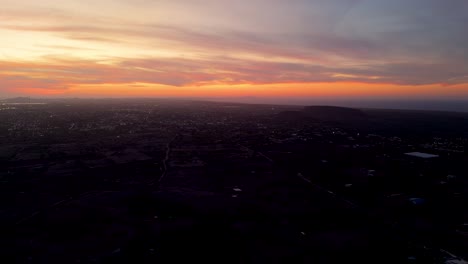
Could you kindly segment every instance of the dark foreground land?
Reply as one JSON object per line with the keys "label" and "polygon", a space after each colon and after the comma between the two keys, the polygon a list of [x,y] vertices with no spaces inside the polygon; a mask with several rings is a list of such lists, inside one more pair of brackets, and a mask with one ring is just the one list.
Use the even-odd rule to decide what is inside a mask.
{"label": "dark foreground land", "polygon": [[[1,263],[355,263],[465,263],[460,259],[468,257],[468,153],[468,114],[453,113],[336,108],[332,107],[298,107],[160,100],[67,100],[33,104],[0,103],[0,249]],[[408,157],[407,152],[424,152],[439,156],[432,158]]]}

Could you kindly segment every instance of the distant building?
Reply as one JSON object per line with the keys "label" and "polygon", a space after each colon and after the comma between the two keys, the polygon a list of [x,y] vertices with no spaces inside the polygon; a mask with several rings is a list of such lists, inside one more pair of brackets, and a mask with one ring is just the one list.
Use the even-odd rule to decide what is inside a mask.
{"label": "distant building", "polygon": [[414,205],[423,205],[425,203],[425,199],[421,198],[410,198],[409,201],[411,203]]}
{"label": "distant building", "polygon": [[419,152],[411,152],[409,153],[405,153],[405,155],[426,159],[435,158],[439,157],[439,155],[432,154]]}

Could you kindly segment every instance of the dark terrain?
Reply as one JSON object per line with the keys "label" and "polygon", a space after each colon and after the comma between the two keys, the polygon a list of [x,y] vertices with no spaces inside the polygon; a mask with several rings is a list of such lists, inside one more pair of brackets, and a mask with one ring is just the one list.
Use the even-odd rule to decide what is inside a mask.
{"label": "dark terrain", "polygon": [[[468,113],[359,109],[332,107],[305,107],[140,99],[89,100],[79,99],[41,101],[21,98],[0,103],[0,221],[2,230],[0,256],[8,263],[175,263],[179,262],[208,263],[355,263],[459,263],[468,257],[468,166]],[[407,156],[407,152],[426,152],[439,157],[429,159]]]}

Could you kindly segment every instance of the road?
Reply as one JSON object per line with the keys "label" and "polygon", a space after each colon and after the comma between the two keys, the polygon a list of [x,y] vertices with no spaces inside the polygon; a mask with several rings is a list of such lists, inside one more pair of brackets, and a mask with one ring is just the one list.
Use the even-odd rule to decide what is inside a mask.
{"label": "road", "polygon": [[158,184],[167,176],[169,165],[168,163],[170,159],[170,155],[172,150],[172,145],[177,139],[180,135],[178,134],[175,136],[166,144],[165,149],[165,154],[164,158],[162,162],[162,172],[160,177],[149,181],[146,184],[149,186],[153,186],[156,184]]}

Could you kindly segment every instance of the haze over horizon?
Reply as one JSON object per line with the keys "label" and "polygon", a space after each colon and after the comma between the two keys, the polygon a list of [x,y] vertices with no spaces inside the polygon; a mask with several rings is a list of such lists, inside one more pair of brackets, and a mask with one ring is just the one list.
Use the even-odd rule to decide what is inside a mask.
{"label": "haze over horizon", "polygon": [[[90,1],[48,0],[34,2],[22,0],[0,0],[1,8],[0,34],[6,36],[0,46],[0,97],[28,96],[39,97],[128,97],[223,98],[258,98],[258,102],[267,101],[321,100],[328,101],[397,101],[406,102],[421,101],[459,102],[468,99],[468,35],[465,28],[468,23],[468,2],[463,0],[444,1],[438,0],[393,1],[375,0],[354,0],[346,1],[330,0],[296,1],[264,0],[241,1],[213,0],[173,1],[117,0]],[[433,104],[431,108],[442,108]]]}

